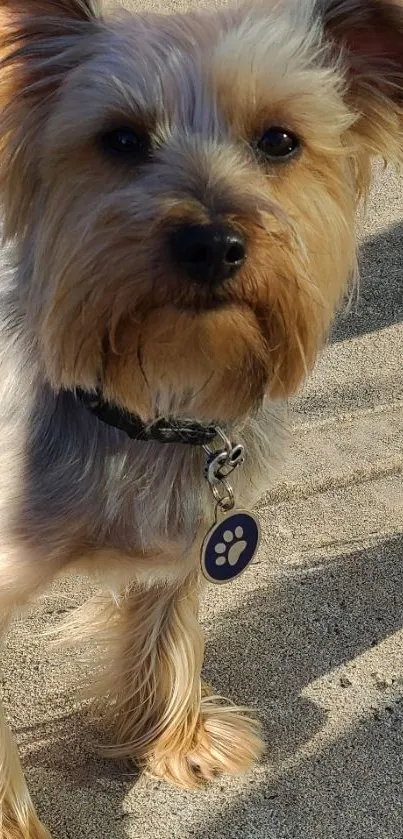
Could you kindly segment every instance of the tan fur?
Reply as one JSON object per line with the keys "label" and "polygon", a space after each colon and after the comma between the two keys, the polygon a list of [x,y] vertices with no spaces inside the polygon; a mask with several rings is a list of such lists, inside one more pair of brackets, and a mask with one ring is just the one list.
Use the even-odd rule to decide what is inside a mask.
{"label": "tan fur", "polygon": [[[14,263],[0,288],[0,609],[3,616],[29,600],[62,570],[84,568],[102,579],[106,592],[69,620],[68,636],[96,640],[105,666],[90,690],[114,738],[104,749],[110,756],[138,762],[143,769],[189,788],[220,773],[244,771],[262,752],[261,734],[253,715],[206,692],[201,679],[204,643],[198,620],[200,543],[213,517],[213,504],[203,473],[203,450],[133,441],[97,422],[75,398],[75,389],[102,386],[104,397],[149,421],[161,416],[180,416],[224,425],[232,439],[245,445],[247,461],[232,479],[238,506],[250,505],[276,474],[284,440],[284,404],[314,365],[332,318],[356,270],[355,214],[358,199],[368,193],[372,158],[375,153],[396,164],[402,157],[403,7],[397,0],[260,0],[220,11],[167,16],[122,14],[106,20],[96,0],[0,0],[0,185],[5,241],[12,243]],[[234,278],[220,286],[191,282],[175,267],[168,244],[170,234],[183,224],[207,224],[211,221],[228,223],[245,241],[247,259]],[[11,735],[0,709],[0,839],[45,839],[49,836],[36,817]],[[127,125],[150,139],[150,157],[124,165],[105,153],[99,138],[109,127]],[[299,154],[287,162],[268,162],[257,151],[257,140],[274,124],[294,133],[302,140]]]}

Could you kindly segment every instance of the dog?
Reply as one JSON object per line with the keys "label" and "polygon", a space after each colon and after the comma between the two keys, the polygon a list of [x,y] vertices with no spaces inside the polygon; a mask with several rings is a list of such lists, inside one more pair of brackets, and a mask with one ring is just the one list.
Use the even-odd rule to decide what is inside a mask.
{"label": "dog", "polygon": [[[182,787],[193,787],[220,774],[244,772],[262,752],[262,737],[254,714],[216,698],[201,680],[204,646],[197,610],[203,580],[222,584],[246,569],[258,543],[258,523],[248,510],[277,474],[286,440],[285,405],[314,365],[334,315],[356,273],[356,204],[368,194],[374,155],[398,165],[402,155],[403,59],[403,3],[396,0],[267,0],[234,7],[169,15],[104,13],[96,0],[0,0],[0,189],[4,221],[4,242],[10,245],[9,267],[1,282],[0,329],[1,500],[0,617],[3,632],[13,612],[29,602],[60,573],[82,569],[102,580],[103,592],[69,618],[68,635],[98,637],[102,661],[91,691],[110,737],[104,751]],[[49,839],[30,798],[12,736],[0,709],[0,815],[3,839]]]}

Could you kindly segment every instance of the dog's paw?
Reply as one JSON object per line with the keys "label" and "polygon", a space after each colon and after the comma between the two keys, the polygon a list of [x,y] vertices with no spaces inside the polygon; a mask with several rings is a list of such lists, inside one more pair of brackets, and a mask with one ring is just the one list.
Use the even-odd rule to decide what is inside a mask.
{"label": "dog's paw", "polygon": [[199,780],[211,780],[218,775],[225,774],[239,774],[245,772],[262,754],[264,746],[261,737],[261,728],[259,723],[247,709],[221,703],[216,697],[205,697],[201,704],[201,719],[193,750],[188,755],[189,764]]}
{"label": "dog's paw", "polygon": [[180,741],[175,742],[172,752],[166,751],[151,762],[149,769],[154,776],[162,777],[169,782],[184,788],[194,788],[207,781],[213,781],[218,775],[229,774],[236,775],[245,772],[262,754],[264,748],[259,723],[245,709],[223,704],[215,697],[203,697],[201,705],[201,711],[191,747],[182,751]]}

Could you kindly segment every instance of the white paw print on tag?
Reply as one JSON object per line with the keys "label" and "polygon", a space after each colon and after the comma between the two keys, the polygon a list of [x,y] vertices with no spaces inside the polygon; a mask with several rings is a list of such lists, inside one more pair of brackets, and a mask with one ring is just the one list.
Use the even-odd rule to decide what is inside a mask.
{"label": "white paw print on tag", "polygon": [[237,526],[234,532],[231,530],[226,530],[223,535],[223,542],[218,543],[215,547],[216,558],[215,562],[217,566],[223,566],[228,562],[229,565],[233,567],[238,563],[243,552],[247,546],[247,542],[243,539],[244,533],[242,526]]}

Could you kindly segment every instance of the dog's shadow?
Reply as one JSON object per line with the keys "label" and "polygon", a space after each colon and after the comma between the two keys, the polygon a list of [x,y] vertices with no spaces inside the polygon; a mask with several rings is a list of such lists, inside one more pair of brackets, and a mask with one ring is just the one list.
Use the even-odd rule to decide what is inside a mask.
{"label": "dog's shadow", "polygon": [[[304,687],[375,646],[403,627],[403,535],[374,547],[318,564],[312,558],[308,567],[273,578],[269,586],[240,599],[217,615],[207,606],[204,619],[208,641],[205,674],[220,693],[256,707],[264,721],[270,749],[267,761],[274,767],[259,786],[259,775],[245,797],[241,784],[238,804],[224,816],[210,817],[215,805],[220,812],[220,792],[217,784],[201,795],[208,827],[180,828],[181,813],[189,810],[189,795],[144,779],[137,782],[134,814],[131,798],[127,811],[124,801],[137,778],[121,774],[117,766],[97,759],[85,745],[97,735],[81,710],[17,732],[21,744],[29,742],[24,759],[33,792],[43,818],[58,839],[126,839],[135,835],[151,839],[160,828],[162,835],[208,837],[251,836],[268,839],[263,826],[267,813],[290,820],[296,805],[301,827],[299,833],[275,831],[275,836],[309,836],[313,839],[337,835],[347,839],[346,814],[337,806],[348,806],[356,819],[364,821],[366,801],[370,801],[372,827],[357,834],[360,839],[396,835],[392,803],[396,772],[390,764],[398,757],[390,729],[398,720],[399,705],[361,721],[359,730],[345,734],[321,752],[283,774],[282,783],[276,777],[277,768],[288,764],[299,748],[324,726],[326,713],[322,706],[300,695]],[[164,832],[173,808],[178,815],[178,831]],[[372,805],[378,785],[384,790],[382,804]],[[326,796],[320,782],[324,777],[331,807],[325,808]],[[156,822],[151,817],[148,804],[151,795]],[[141,832],[137,834],[136,809],[141,819]]]}

